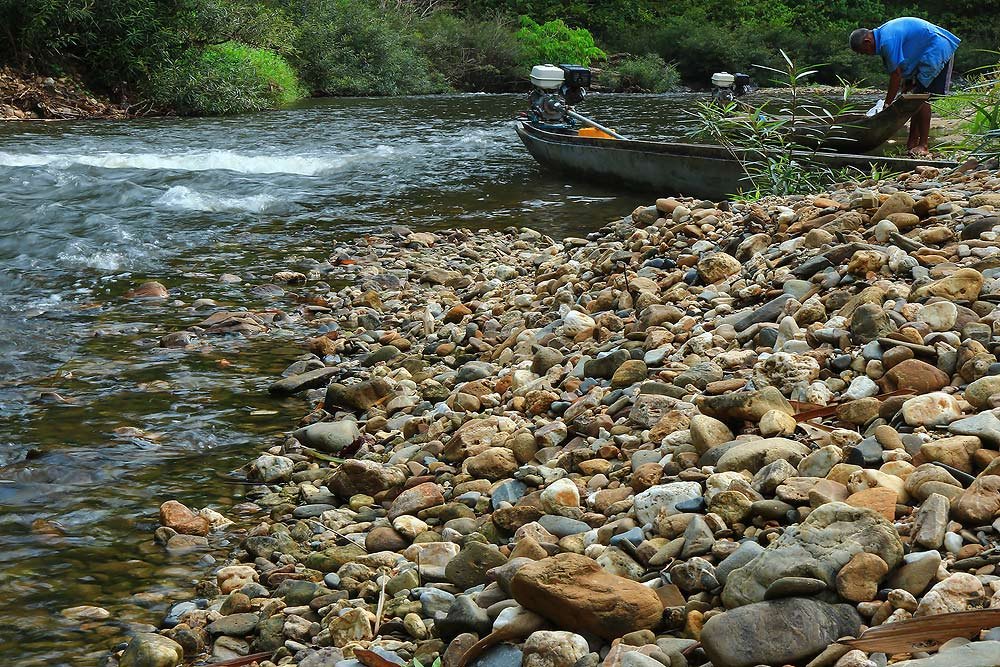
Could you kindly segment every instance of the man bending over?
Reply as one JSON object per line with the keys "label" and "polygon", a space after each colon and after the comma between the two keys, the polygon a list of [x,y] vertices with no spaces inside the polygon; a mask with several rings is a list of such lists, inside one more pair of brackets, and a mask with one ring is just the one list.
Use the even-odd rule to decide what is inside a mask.
{"label": "man bending over", "polygon": [[[905,93],[929,93],[933,95],[946,95],[949,91],[954,54],[961,40],[950,32],[925,20],[912,17],[901,17],[887,22],[875,29],[860,28],[850,34],[850,47],[857,53],[868,55],[880,54],[886,70],[891,76],[885,101],[887,107],[901,90]],[[928,143],[931,115],[931,105],[925,102],[911,118],[908,143],[909,153],[914,156],[929,156]]]}

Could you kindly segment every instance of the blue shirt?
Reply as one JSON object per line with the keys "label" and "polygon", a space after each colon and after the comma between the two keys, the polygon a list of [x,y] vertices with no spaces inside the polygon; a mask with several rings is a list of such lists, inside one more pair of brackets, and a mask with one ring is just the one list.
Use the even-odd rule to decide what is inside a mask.
{"label": "blue shirt", "polygon": [[916,78],[921,84],[928,86],[952,58],[960,42],[958,38],[948,31],[922,19],[910,17],[902,17],[887,22],[873,31],[876,51],[881,55],[887,72],[891,73],[900,68],[903,77],[909,79]]}

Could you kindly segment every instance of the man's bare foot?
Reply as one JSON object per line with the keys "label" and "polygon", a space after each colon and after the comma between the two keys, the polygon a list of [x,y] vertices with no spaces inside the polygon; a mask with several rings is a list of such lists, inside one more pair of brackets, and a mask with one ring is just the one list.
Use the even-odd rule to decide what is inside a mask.
{"label": "man's bare foot", "polygon": [[915,146],[917,147],[910,148],[908,152],[911,157],[920,158],[930,158],[931,154],[926,146]]}

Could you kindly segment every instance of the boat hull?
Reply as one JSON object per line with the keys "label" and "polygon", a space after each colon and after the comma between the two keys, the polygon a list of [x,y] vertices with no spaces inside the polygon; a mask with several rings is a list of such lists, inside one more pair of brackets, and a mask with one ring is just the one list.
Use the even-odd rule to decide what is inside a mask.
{"label": "boat hull", "polygon": [[[736,194],[749,186],[740,162],[756,159],[754,155],[739,150],[735,155],[724,147],[710,145],[603,139],[548,132],[521,121],[517,128],[518,135],[531,155],[542,165],[574,178],[664,195],[672,194],[714,199]],[[954,162],[916,160],[862,155],[792,152],[793,158],[820,163],[835,169],[854,167],[868,173],[874,166],[894,172],[912,171],[918,164],[945,168],[956,166]]]}
{"label": "boat hull", "polygon": [[881,112],[872,116],[867,116],[863,113],[844,114],[833,119],[828,125],[796,128],[792,133],[793,140],[797,143],[809,148],[818,147],[823,149],[856,154],[869,152],[881,146],[898,133],[923,104],[927,102],[930,96],[925,94],[907,94],[900,96]]}

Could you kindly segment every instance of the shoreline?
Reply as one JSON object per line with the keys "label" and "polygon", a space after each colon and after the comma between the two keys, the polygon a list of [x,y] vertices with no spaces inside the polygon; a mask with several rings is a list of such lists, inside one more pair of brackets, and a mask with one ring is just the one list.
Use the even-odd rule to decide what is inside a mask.
{"label": "shoreline", "polygon": [[[91,120],[126,120],[177,117],[171,110],[154,111],[147,103],[127,104],[116,104],[106,97],[88,90],[79,77],[67,76],[54,77],[20,71],[10,67],[2,67],[0,71],[0,122],[9,121],[44,122]],[[802,88],[803,94],[824,95],[837,94],[841,90],[834,86],[819,85]],[[651,93],[641,91],[603,89],[598,81],[591,91],[597,94],[647,95]],[[704,94],[706,100],[711,99],[711,88],[693,89],[687,86],[663,94]],[[784,89],[761,87],[750,96],[779,96]],[[525,87],[490,92],[497,94],[528,94],[531,88]],[[880,93],[877,89],[860,88],[853,92],[858,96],[868,96]],[[454,91],[430,96],[431,97],[458,94],[479,94],[479,91]],[[323,97],[307,97],[306,99],[327,99]]]}
{"label": "shoreline", "polygon": [[[164,634],[136,636],[120,665],[172,665],[210,651],[220,661],[268,651],[259,664],[343,665],[428,664],[439,654],[447,667],[481,649],[476,665],[512,665],[533,654],[553,665],[742,665],[745,658],[779,664],[825,655],[822,666],[864,657],[836,639],[907,617],[1000,606],[1000,583],[991,549],[1000,544],[1000,443],[995,437],[1000,376],[995,329],[1000,283],[1000,172],[944,176],[927,170],[890,181],[803,198],[771,198],[749,205],[662,199],[587,236],[557,242],[533,230],[418,232],[398,228],[339,244],[336,261],[349,285],[331,292],[311,310],[317,334],[270,392],[305,398],[303,425],[247,464],[259,517],[239,546],[195,591],[205,601],[175,604]],[[166,503],[156,541],[195,548],[220,519]],[[995,630],[984,639],[952,651],[997,650]],[[818,620],[806,628],[788,620],[804,612]],[[314,280],[288,272],[289,283]],[[160,343],[183,342],[183,331]]]}

